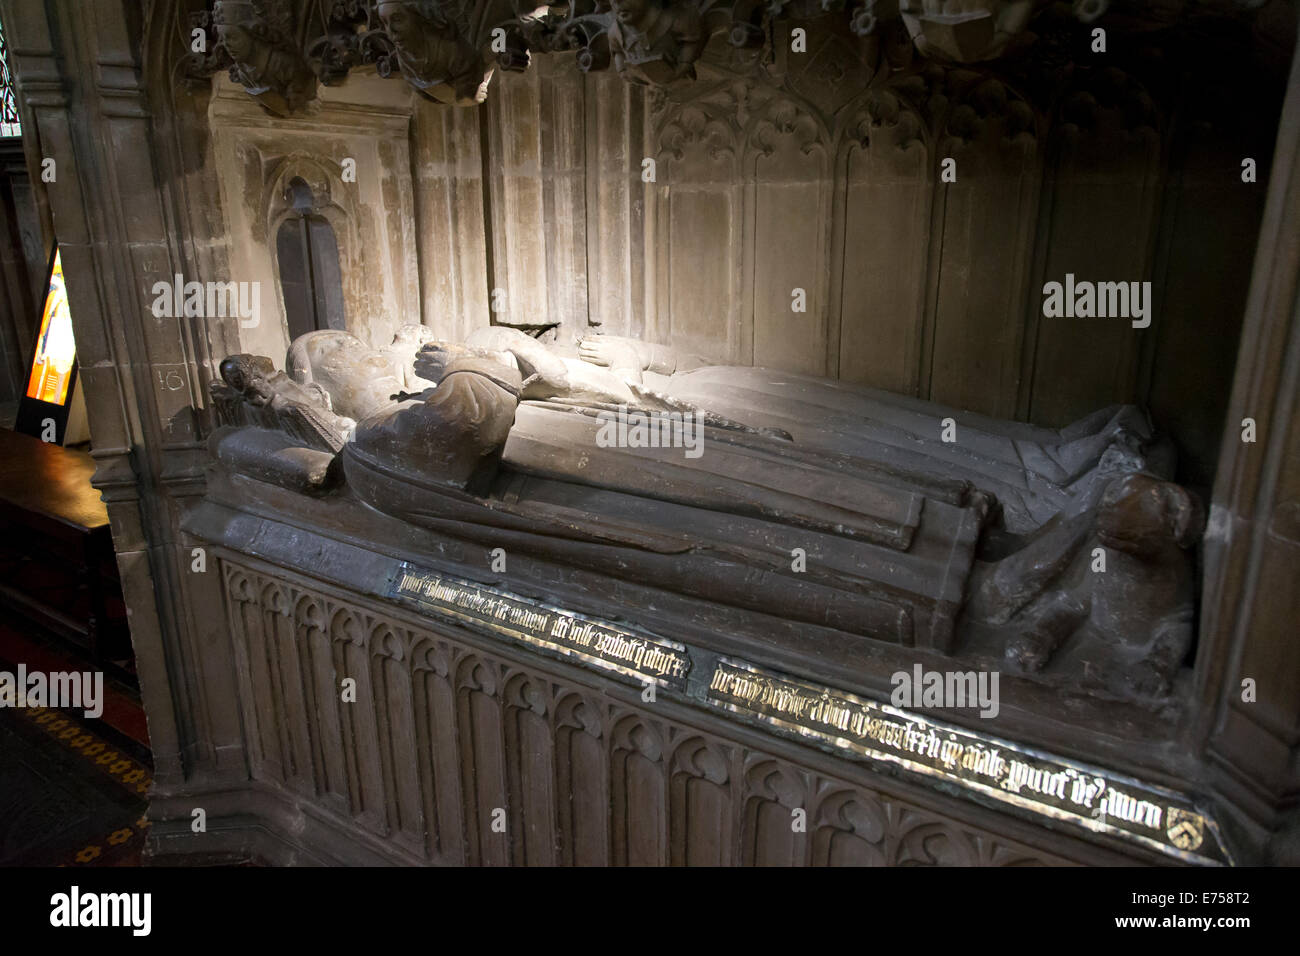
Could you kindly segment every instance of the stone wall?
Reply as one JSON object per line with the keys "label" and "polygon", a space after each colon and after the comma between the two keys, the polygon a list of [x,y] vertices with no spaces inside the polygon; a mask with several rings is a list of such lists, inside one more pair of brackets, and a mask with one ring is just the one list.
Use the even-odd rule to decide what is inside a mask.
{"label": "stone wall", "polygon": [[[1180,479],[1206,493],[1212,481],[1230,372],[1262,205],[1291,24],[1262,18],[1255,34],[1206,37],[1192,30],[1113,36],[1105,57],[1089,53],[1087,31],[1072,20],[1040,41],[1041,52],[1002,65],[945,68],[873,38],[857,38],[835,16],[807,22],[807,51],[789,51],[790,22],[778,22],[770,49],[735,52],[719,37],[696,67],[697,79],[667,91],[636,86],[611,73],[582,73],[571,55],[539,55],[524,73],[497,73],[482,107],[446,108],[368,70],[325,88],[301,117],[275,117],[220,74],[204,116],[191,117],[211,138],[204,175],[217,179],[230,278],[261,281],[264,326],[240,332],[240,348],[281,359],[287,340],[272,237],[287,180],[297,174],[316,184],[339,241],[349,325],[378,346],[403,322],[421,321],[451,339],[488,322],[511,324],[570,343],[595,329],[647,337],[718,362],[759,365],[842,378],[997,416],[1059,427],[1115,401],[1147,404],[1184,452]],[[1069,273],[1085,281],[1152,282],[1153,322],[1141,330],[1120,319],[1043,318],[1043,285]],[[357,182],[340,179],[344,159],[356,160]],[[1256,162],[1255,181],[1242,182],[1243,159]]]}
{"label": "stone wall", "polygon": [[[720,362],[752,364],[838,377],[989,414],[1058,426],[1113,402],[1147,403],[1186,453],[1182,480],[1208,490],[1217,453],[1230,356],[1236,347],[1282,83],[1246,35],[1214,50],[1234,63],[1205,76],[1205,38],[1181,35],[1153,52],[1135,40],[1091,61],[1077,35],[1071,62],[970,70],[907,62],[825,19],[810,23],[807,53],[794,54],[775,43],[769,62],[711,48],[694,82],[668,93],[631,86],[613,74],[580,74],[569,57],[539,57],[528,73],[498,75],[482,112],[488,253],[486,285],[502,295],[495,321],[531,326],[557,322],[556,336],[571,341],[593,328],[647,337]],[[1043,318],[1043,285],[1070,273],[1081,279],[1153,282],[1154,319],[1147,330],[1116,319]],[[426,296],[424,323],[457,331],[467,320],[459,304]],[[1257,159],[1257,182],[1241,181],[1245,157]],[[954,159],[952,183],[942,180],[944,160]],[[647,161],[654,161],[654,183],[642,182]]]}

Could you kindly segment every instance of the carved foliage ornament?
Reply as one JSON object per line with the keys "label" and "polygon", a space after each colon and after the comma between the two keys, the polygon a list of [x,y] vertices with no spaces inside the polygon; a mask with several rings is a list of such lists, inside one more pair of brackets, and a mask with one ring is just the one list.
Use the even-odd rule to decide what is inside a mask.
{"label": "carved foliage ornament", "polygon": [[[186,55],[184,71],[198,79],[228,66],[232,77],[274,113],[297,112],[315,97],[317,80],[326,85],[341,83],[352,69],[373,63],[382,77],[399,75],[423,95],[448,104],[472,105],[483,101],[494,68],[517,72],[528,67],[532,53],[573,52],[582,71],[616,69],[629,81],[670,88],[694,79],[697,62],[714,36],[740,49],[760,50],[776,42],[777,20],[810,20],[830,13],[847,18],[851,31],[858,36],[877,34],[882,21],[901,22],[917,51],[930,58],[955,63],[974,63],[1003,56],[1031,43],[1030,21],[1049,4],[1044,0],[584,0],[533,5],[531,0],[213,0],[210,10],[193,18],[192,26],[206,30],[212,38],[211,53]],[[1128,24],[1142,10],[1120,0],[1073,0],[1074,18],[1088,24],[1106,14]],[[1258,0],[1205,0],[1191,5],[1172,0],[1178,11],[1226,13],[1258,6]]]}

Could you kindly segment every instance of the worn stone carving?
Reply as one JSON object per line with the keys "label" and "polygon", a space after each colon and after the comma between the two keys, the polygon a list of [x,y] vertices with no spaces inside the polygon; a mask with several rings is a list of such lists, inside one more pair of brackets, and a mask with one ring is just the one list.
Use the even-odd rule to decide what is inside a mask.
{"label": "worn stone carving", "polygon": [[308,65],[294,38],[295,22],[288,0],[217,0],[212,14],[221,46],[230,59],[230,76],[271,111],[283,115],[300,110],[316,95],[316,77]]}
{"label": "worn stone carving", "polygon": [[1006,646],[1006,661],[1015,668],[1040,671],[1048,667],[1083,684],[1122,694],[1165,695],[1193,641],[1194,568],[1186,552],[1199,539],[1204,519],[1200,502],[1184,488],[1143,474],[1129,473],[1109,483],[1096,509],[1046,525],[1024,547],[998,562],[980,565],[975,572],[968,614],[1015,635]]}
{"label": "worn stone carving", "polygon": [[[1168,474],[1167,449],[1135,407],[1107,408],[1059,432],[982,418],[914,399],[766,369],[707,365],[659,346],[607,335],[586,339],[575,355],[565,355],[514,329],[493,326],[458,344],[423,341],[428,333],[410,329],[398,337],[410,358],[404,366],[344,332],[314,332],[292,343],[286,377],[263,360],[240,356],[223,366],[230,389],[256,410],[270,409],[283,436],[326,434],[352,493],[382,512],[454,537],[608,575],[647,581],[688,596],[892,642],[1000,657],[1021,671],[1080,682],[1126,698],[1168,695],[1191,640],[1191,546],[1199,531],[1199,507],[1187,492],[1157,475]],[[663,443],[609,442],[611,414],[669,422]],[[267,479],[251,444],[245,461],[224,445],[228,465],[282,485],[279,465]],[[788,573],[794,547],[816,556],[800,574]],[[943,442],[940,422],[956,419],[962,442]],[[1091,571],[1097,547],[1109,556],[1105,573]],[[698,454],[685,454],[693,430]]]}
{"label": "worn stone carving", "polygon": [[[239,674],[239,696],[255,779],[283,787],[373,833],[401,858],[463,864],[629,864],[966,865],[1060,864],[1069,860],[1025,845],[1007,834],[984,830],[864,782],[865,772],[847,763],[836,777],[804,770],[789,761],[732,740],[584,690],[532,663],[525,666],[439,633],[412,628],[377,605],[358,603],[299,580],[281,581],[231,561],[222,561],[223,588],[232,609],[231,636]],[[510,814],[506,840],[482,840],[482,808],[501,806]],[[339,665],[356,675],[364,707],[340,705],[334,674]],[[793,806],[808,810],[809,839],[792,845],[788,820]]]}
{"label": "worn stone carving", "polygon": [[[582,0],[568,4],[520,6],[510,0],[215,0],[212,10],[191,16],[192,26],[207,31],[213,46],[208,53],[187,53],[181,71],[192,82],[223,68],[269,109],[281,115],[297,111],[314,98],[316,80],[328,86],[344,82],[351,70],[373,62],[383,77],[399,75],[424,95],[448,104],[471,105],[484,101],[493,70],[522,71],[529,65],[532,53],[573,52],[582,71],[614,69],[631,81],[671,90],[693,79],[713,37],[726,37],[722,49],[749,51],[748,66],[758,63],[775,20],[810,21],[832,12],[846,19],[854,37],[880,37],[884,61],[895,70],[908,67],[913,51],[938,62],[969,65],[1008,56],[1035,41],[1030,22],[1050,6],[1043,0],[979,0],[958,4],[911,0],[885,3],[878,0]],[[1112,13],[1110,0],[1076,0],[1064,14],[1071,23],[1088,24],[1104,17],[1133,30],[1167,26],[1175,19],[1195,13],[1232,14],[1258,7],[1258,0],[1221,0],[1189,6],[1177,2],[1152,11],[1131,3]],[[845,81],[839,94],[851,98],[856,85]]]}
{"label": "worn stone carving", "polygon": [[391,44],[383,41],[377,27],[377,19],[368,0],[334,0],[325,14],[325,33],[311,42],[307,50],[307,58],[323,85],[331,86],[344,82],[350,70],[367,63],[373,63],[392,52]]}
{"label": "worn stone carving", "polygon": [[610,35],[610,43],[615,67],[622,73],[643,82],[665,85],[684,77],[694,78],[694,64],[702,52],[707,37],[699,8],[690,3],[664,3],[659,0],[611,0],[615,23]]}
{"label": "worn stone carving", "polygon": [[308,390],[313,389],[328,399],[327,408],[357,422],[386,407],[403,389],[404,383],[388,356],[371,349],[350,332],[321,330],[302,335],[291,344],[286,357],[286,370],[294,382]]}
{"label": "worn stone carving", "polygon": [[1003,54],[1020,39],[1038,3],[1034,0],[977,0],[973,3],[939,5],[928,0],[902,0],[900,7],[901,16],[919,51],[924,55],[957,62],[968,63],[991,59]]}
{"label": "worn stone carving", "polygon": [[438,101],[459,105],[471,105],[485,100],[492,70],[480,47],[490,40],[482,24],[494,25],[513,14],[511,4],[499,0],[378,0],[375,9],[394,50],[391,58],[407,82],[422,93]]}
{"label": "worn stone carving", "polygon": [[237,354],[226,359],[220,365],[221,381],[210,384],[220,424],[228,426],[254,425],[281,430],[305,446],[328,452],[337,452],[350,436],[354,422],[333,412],[329,395],[318,386],[300,384],[278,370],[264,357]]}
{"label": "worn stone carving", "polygon": [[335,485],[340,474],[337,453],[351,435],[356,422],[333,412],[329,395],[319,385],[302,385],[277,370],[265,358],[239,354],[225,359],[220,366],[222,381],[211,383],[210,387],[220,427],[209,441],[214,456],[235,470],[302,493],[317,493]]}
{"label": "worn stone carving", "polygon": [[[209,32],[211,52],[185,55],[181,73],[192,82],[223,68],[274,113],[296,112],[314,97],[316,79],[327,86],[344,82],[351,70],[373,62],[382,76],[400,75],[425,96],[449,104],[472,105],[484,101],[493,69],[526,70],[534,53],[573,52],[582,71],[614,68],[628,80],[666,91],[693,79],[713,36],[725,36],[724,50],[751,51],[746,68],[757,64],[774,20],[810,21],[832,11],[847,18],[852,35],[880,37],[883,60],[894,69],[907,68],[914,51],[935,61],[952,64],[974,64],[1004,57],[1035,41],[1029,22],[1048,6],[1043,0],[977,0],[957,11],[921,0],[883,3],[872,0],[777,0],[765,4],[754,0],[592,0],[522,9],[509,0],[225,0],[216,0],[212,11],[191,16],[192,26]],[[1108,0],[1077,0],[1065,15],[1070,23],[1088,24],[1107,14],[1130,30],[1164,26],[1186,13],[1179,4],[1155,14],[1126,5],[1112,16]],[[1251,0],[1196,5],[1195,13],[1232,14],[1258,6]],[[851,99],[856,84],[844,81],[838,95]],[[1052,13],[1053,22],[1060,30],[1061,15]]]}

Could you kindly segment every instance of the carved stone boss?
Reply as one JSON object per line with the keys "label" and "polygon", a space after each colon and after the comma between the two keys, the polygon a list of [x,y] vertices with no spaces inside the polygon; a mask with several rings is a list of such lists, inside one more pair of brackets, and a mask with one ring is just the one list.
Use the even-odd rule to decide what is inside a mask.
{"label": "carved stone boss", "polygon": [[1089,831],[1117,837],[1189,863],[1212,865],[1232,864],[1216,824],[1185,795],[908,712],[887,705],[685,645],[644,634],[489,587],[440,574],[403,561],[390,577],[385,597],[416,610],[608,674],[663,688],[666,692],[843,756],[891,766],[930,782],[959,787],[977,797]]}

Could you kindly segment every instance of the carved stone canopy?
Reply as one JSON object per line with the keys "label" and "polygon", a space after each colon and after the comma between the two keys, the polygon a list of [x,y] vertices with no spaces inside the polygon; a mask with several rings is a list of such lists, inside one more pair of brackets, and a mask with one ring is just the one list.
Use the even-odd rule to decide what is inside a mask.
{"label": "carved stone canopy", "polygon": [[[272,112],[296,113],[315,97],[317,81],[329,86],[344,81],[351,70],[372,64],[382,76],[400,76],[423,95],[448,104],[473,105],[484,101],[493,70],[526,70],[533,53],[573,52],[582,71],[614,69],[630,81],[667,88],[694,80],[695,65],[711,42],[768,53],[787,40],[779,26],[831,15],[846,17],[851,32],[861,37],[894,30],[924,57],[964,65],[1007,56],[1034,43],[1033,19],[1051,5],[1044,0],[971,0],[959,4],[926,0],[580,0],[534,6],[517,0],[209,0],[210,10],[191,19],[212,36],[212,54],[186,56],[185,73],[199,80],[222,68]],[[1132,0],[1073,0],[1071,11],[1079,22],[1138,26],[1206,13],[1220,15],[1253,10],[1260,0],[1176,0],[1152,6]]]}

